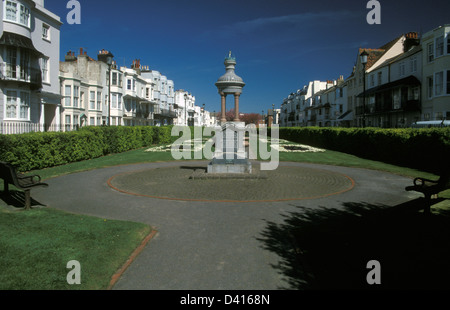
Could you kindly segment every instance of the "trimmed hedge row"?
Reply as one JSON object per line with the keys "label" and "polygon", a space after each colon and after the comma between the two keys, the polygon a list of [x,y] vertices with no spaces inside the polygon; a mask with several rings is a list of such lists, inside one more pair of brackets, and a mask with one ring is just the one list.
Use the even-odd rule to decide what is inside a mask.
{"label": "trimmed hedge row", "polygon": [[168,144],[174,142],[178,137],[171,137],[171,132],[172,126],[160,127],[141,126],[131,127],[115,127],[86,127],[74,132],[60,132],[30,133],[18,135],[0,135],[0,161],[6,161],[12,163],[18,170],[23,172],[66,164],[68,163],[91,159],[114,153],[118,153],[149,146],[156,144]]}
{"label": "trimmed hedge row", "polygon": [[[280,138],[313,146],[346,153],[360,157],[418,169],[438,174],[442,169],[449,169],[450,163],[450,128],[412,129],[342,128],[329,128],[308,127],[304,128],[280,128]],[[118,153],[158,144],[170,144],[179,138],[171,136],[172,126],[158,127],[143,126],[129,127],[113,127],[86,127],[74,132],[63,132],[32,133],[17,135],[0,135],[0,161],[6,161],[11,163],[21,171],[28,171],[61,165],[73,162],[91,159],[114,153]]]}
{"label": "trimmed hedge row", "polygon": [[435,173],[438,173],[444,169],[449,169],[450,163],[450,128],[404,129],[353,128],[329,128],[308,127],[304,128],[280,128],[280,138],[313,146],[346,153],[364,158],[388,163],[401,166],[405,166]]}

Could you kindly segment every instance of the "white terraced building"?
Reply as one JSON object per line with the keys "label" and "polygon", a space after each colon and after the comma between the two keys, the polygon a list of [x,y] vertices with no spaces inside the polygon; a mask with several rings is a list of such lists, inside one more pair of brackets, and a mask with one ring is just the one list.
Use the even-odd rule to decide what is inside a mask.
{"label": "white terraced building", "polygon": [[59,73],[60,28],[62,24],[59,17],[44,7],[44,0],[3,0],[0,8],[2,21],[0,25],[0,134],[21,133],[31,131],[43,131],[57,129],[61,127],[60,111],[61,107]]}

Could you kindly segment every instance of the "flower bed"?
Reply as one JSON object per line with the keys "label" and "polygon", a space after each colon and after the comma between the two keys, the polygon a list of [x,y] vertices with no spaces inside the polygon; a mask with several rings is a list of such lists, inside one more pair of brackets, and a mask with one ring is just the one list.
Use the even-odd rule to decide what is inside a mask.
{"label": "flower bed", "polygon": [[[302,144],[296,143],[295,143],[282,139],[274,140],[276,139],[271,139],[272,144],[271,145],[272,148],[278,149],[279,152],[293,152],[297,153],[316,152],[325,152],[325,150],[323,149],[318,148]],[[263,142],[267,143],[267,139],[260,139],[261,142]],[[278,146],[276,143],[274,144],[273,142],[278,142]]]}

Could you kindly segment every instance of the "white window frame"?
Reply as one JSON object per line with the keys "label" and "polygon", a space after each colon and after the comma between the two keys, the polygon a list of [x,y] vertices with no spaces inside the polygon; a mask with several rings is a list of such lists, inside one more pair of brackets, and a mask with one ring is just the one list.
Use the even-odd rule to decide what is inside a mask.
{"label": "white window frame", "polygon": [[[30,28],[31,15],[31,11],[29,7],[17,1],[13,0],[5,0],[3,6],[3,12],[4,10],[3,20],[5,21],[14,23]],[[15,12],[13,15],[8,12],[11,12],[10,8],[9,10],[9,5],[14,5],[15,7]]]}
{"label": "white window frame", "polygon": [[426,80],[427,93],[427,97],[430,99],[433,98],[434,94],[434,76],[428,76]]}
{"label": "white window frame", "polygon": [[435,55],[434,52],[435,52],[434,49],[435,48],[434,41],[427,44],[427,63],[429,63],[433,62],[435,58],[434,55]]}
{"label": "white window frame", "polygon": [[[435,39],[435,58],[438,58],[443,56],[445,52],[444,39],[444,35],[440,36]],[[439,39],[439,43],[438,41]]]}
{"label": "white window frame", "polygon": [[[436,97],[441,96],[445,94],[444,91],[444,71],[439,71],[441,72],[436,72],[434,75],[434,94]],[[442,75],[440,78],[440,80],[438,80],[438,76],[439,76]]]}
{"label": "white window frame", "polygon": [[[72,107],[72,85],[64,85],[64,107]],[[68,88],[70,88],[70,93],[67,92]]]}
{"label": "white window frame", "polygon": [[29,82],[31,79],[31,56],[28,50],[22,50],[17,47],[8,46],[5,49],[3,57],[4,61],[4,71],[3,73],[8,79],[25,81]]}
{"label": "white window frame", "polygon": [[78,108],[79,108],[79,99],[80,97],[79,93],[80,91],[80,87],[75,85],[73,87],[73,107]]}
{"label": "white window frame", "polygon": [[95,110],[96,108],[96,91],[90,90],[89,93],[89,110]]}
{"label": "white window frame", "polygon": [[118,94],[114,93],[113,95],[112,93],[111,100],[111,108],[116,109],[118,108]]}
{"label": "white window frame", "polygon": [[411,73],[413,73],[417,72],[417,56],[413,56],[412,58],[411,56],[410,63],[410,69]]}
{"label": "white window frame", "polygon": [[118,86],[118,72],[113,71],[111,74],[111,85]]}
{"label": "white window frame", "polygon": [[79,115],[73,115],[73,123],[74,127],[79,127],[80,123]]}
{"label": "white window frame", "polygon": [[403,61],[399,63],[399,76],[401,77],[405,76],[406,72],[406,68],[405,61]]}
{"label": "white window frame", "polygon": [[102,93],[101,91],[97,91],[97,107],[96,105],[97,111],[101,111],[102,109],[102,103],[101,101],[102,97]]}
{"label": "white window frame", "polygon": [[66,114],[64,120],[65,129],[66,131],[70,131],[71,130],[71,126],[72,122],[71,123],[72,115],[68,114]]}
{"label": "white window frame", "polygon": [[50,73],[49,66],[50,62],[48,57],[45,57],[41,58],[41,63],[42,81],[44,83],[50,83],[50,78],[49,71]]}
{"label": "white window frame", "polygon": [[[29,121],[30,121],[31,92],[17,89],[4,89],[4,120]],[[14,115],[8,115],[10,110],[9,106],[15,106],[15,110]],[[8,100],[8,98],[12,98],[15,100]],[[16,95],[12,96],[14,92]]]}
{"label": "white window frame", "polygon": [[51,42],[51,27],[47,24],[43,23],[42,26],[42,39],[47,41]]}

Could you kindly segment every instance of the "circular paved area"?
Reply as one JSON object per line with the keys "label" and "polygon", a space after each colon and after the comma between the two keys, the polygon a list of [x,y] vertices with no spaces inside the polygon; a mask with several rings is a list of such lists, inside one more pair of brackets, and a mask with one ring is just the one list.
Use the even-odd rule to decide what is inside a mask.
{"label": "circular paved area", "polygon": [[273,171],[255,172],[265,176],[260,178],[236,178],[202,179],[190,178],[196,170],[205,170],[200,167],[195,168],[182,166],[174,167],[160,168],[129,172],[117,175],[108,180],[108,184],[114,189],[124,193],[162,199],[168,199],[194,201],[229,201],[233,202],[264,201],[273,201],[313,199],[339,194],[352,189],[355,184],[351,178],[340,173],[309,167],[280,167]]}
{"label": "circular paved area", "polygon": [[[284,257],[272,248],[291,246],[287,237],[279,238],[280,245],[267,243],[267,232],[275,225],[283,225],[292,214],[338,210],[348,211],[347,206],[356,204],[369,205],[375,208],[390,207],[415,199],[421,195],[404,191],[405,186],[411,185],[411,179],[387,173],[364,169],[284,162],[280,163],[280,170],[308,171],[312,174],[324,173],[324,178],[311,188],[323,187],[323,193],[333,192],[340,187],[328,190],[331,175],[344,183],[344,189],[348,187],[348,177],[354,181],[353,188],[339,194],[312,199],[281,201],[238,202],[196,201],[161,199],[144,196],[124,194],[108,186],[108,180],[121,175],[135,175],[157,169],[177,169],[181,166],[192,167],[206,167],[207,161],[148,163],[111,167],[67,175],[47,180],[48,188],[38,188],[32,191],[33,200],[52,208],[109,219],[141,222],[151,226],[158,232],[126,270],[115,285],[113,289],[154,290],[268,290],[293,288],[291,275],[283,271]],[[295,176],[290,179],[293,187],[300,190],[314,181]],[[187,181],[176,192],[192,190]],[[305,188],[303,194],[308,195]]]}

